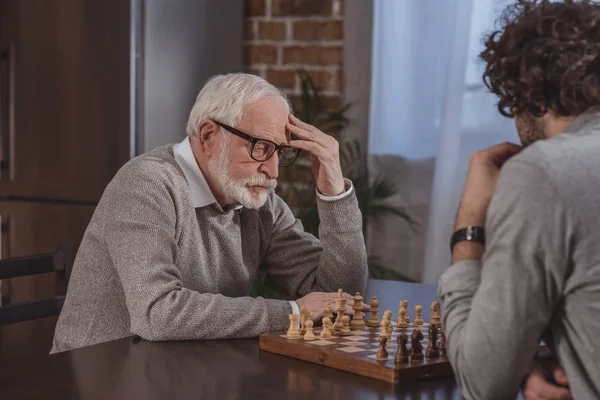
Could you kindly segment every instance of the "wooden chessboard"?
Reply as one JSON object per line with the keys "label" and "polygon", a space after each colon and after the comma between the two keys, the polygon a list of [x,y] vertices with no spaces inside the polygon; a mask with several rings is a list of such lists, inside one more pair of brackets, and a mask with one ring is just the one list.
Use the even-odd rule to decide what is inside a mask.
{"label": "wooden chessboard", "polygon": [[[392,321],[393,328],[392,339],[387,342],[388,360],[378,361],[375,357],[379,347],[379,339],[381,328],[367,328],[363,331],[353,331],[352,336],[341,336],[335,333],[331,338],[323,339],[319,337],[322,328],[314,328],[316,339],[312,341],[306,341],[302,339],[288,339],[285,332],[263,334],[259,338],[260,349],[303,360],[395,384],[399,383],[427,378],[441,378],[454,376],[447,358],[443,356],[433,359],[426,358],[422,361],[410,361],[396,365],[394,358],[397,350],[397,338],[400,332]],[[428,332],[429,324],[425,323],[420,328],[424,338],[421,342],[424,354],[428,344]],[[408,338],[408,345],[410,348],[410,335],[415,327],[411,323],[404,331]]]}

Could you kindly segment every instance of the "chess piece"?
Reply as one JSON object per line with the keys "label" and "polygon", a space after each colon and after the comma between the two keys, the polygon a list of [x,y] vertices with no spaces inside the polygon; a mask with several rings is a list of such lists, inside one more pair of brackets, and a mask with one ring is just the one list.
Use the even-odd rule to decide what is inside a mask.
{"label": "chess piece", "polygon": [[340,334],[343,336],[347,336],[352,335],[352,333],[350,327],[350,317],[346,315],[342,317],[343,324],[343,328],[341,329]]}
{"label": "chess piece", "polygon": [[430,308],[431,312],[430,319],[430,325],[434,325],[438,327],[439,329],[441,326],[441,308],[440,303],[436,300],[434,300],[431,305]]}
{"label": "chess piece", "polygon": [[303,335],[306,333],[306,328],[305,324],[306,320],[312,316],[312,312],[307,308],[303,308],[300,313],[300,334]]}
{"label": "chess piece", "polygon": [[331,328],[332,324],[331,318],[325,317],[322,320],[322,325],[323,327],[320,336],[322,338],[329,338],[332,336],[330,328]]}
{"label": "chess piece", "polygon": [[290,325],[286,335],[289,339],[298,339],[302,338],[302,336],[298,328],[298,323],[299,315],[297,314],[289,314]]}
{"label": "chess piece", "polygon": [[386,360],[388,357],[388,353],[386,349],[386,345],[388,338],[385,336],[380,336],[379,339],[379,348],[376,354],[376,359],[379,360]]}
{"label": "chess piece", "polygon": [[398,314],[397,325],[400,321],[400,314],[402,314],[402,310],[404,309],[405,311],[403,319],[404,321],[406,318],[407,313],[408,315],[408,311],[404,306],[404,300],[399,301],[399,307]]}
{"label": "chess piece", "polygon": [[346,298],[343,297],[343,290],[339,288],[338,292],[338,296],[336,299],[336,305],[337,317],[334,324],[333,328],[333,332],[340,332],[343,327],[342,317],[345,315],[346,306],[345,308]]}
{"label": "chess piece", "polygon": [[402,333],[398,336],[397,341],[398,347],[397,352],[395,358],[395,363],[403,363],[408,361],[409,357],[409,352],[407,346],[408,339],[406,335],[407,334]]}
{"label": "chess piece", "polygon": [[422,318],[422,306],[418,305],[415,307],[416,316],[413,323],[416,326],[421,326],[425,323],[424,322]]}
{"label": "chess piece", "polygon": [[415,327],[411,335],[411,342],[410,359],[416,361],[424,359],[423,348],[421,342],[423,338],[423,334],[421,332],[419,327]]}
{"label": "chess piece", "polygon": [[333,314],[330,303],[329,305],[328,303],[325,307],[324,313],[324,317],[327,317],[331,319],[333,318]]}
{"label": "chess piece", "polygon": [[401,303],[401,307],[402,307],[407,310],[407,311],[406,315],[405,320],[407,324],[410,324],[410,317],[408,311],[408,301],[406,300],[402,300]]}
{"label": "chess piece", "polygon": [[391,341],[391,337],[393,332],[393,326],[391,322],[391,321],[388,320],[389,323],[387,327],[387,336]]}
{"label": "chess piece", "polygon": [[445,339],[445,334],[443,329],[440,330],[439,350],[441,356],[447,356],[445,344],[446,338]]}
{"label": "chess piece", "polygon": [[435,358],[439,357],[440,354],[437,343],[438,329],[436,325],[429,325],[428,336],[429,343],[426,352],[426,356],[428,359]]}
{"label": "chess piece", "polygon": [[384,313],[384,318],[387,319],[389,320],[387,321],[391,321],[392,311],[390,310],[385,310]]}
{"label": "chess piece", "polygon": [[315,336],[313,332],[313,322],[311,319],[307,319],[305,322],[306,333],[304,334],[303,338],[308,341],[315,340]]}
{"label": "chess piece", "polygon": [[397,322],[397,327],[400,329],[407,328],[408,326],[405,319],[407,312],[407,310],[403,308],[399,309],[400,313]]}
{"label": "chess piece", "polygon": [[377,315],[378,310],[379,302],[375,296],[371,299],[370,305],[371,315],[369,319],[366,324],[369,327],[378,328],[380,325],[379,319]]}
{"label": "chess piece", "polygon": [[354,302],[353,307],[354,311],[354,315],[352,320],[350,323],[351,330],[365,330],[365,323],[363,319],[362,308],[362,302],[363,298],[358,291],[355,295],[353,298]]}
{"label": "chess piece", "polygon": [[389,330],[390,324],[389,320],[385,319],[383,319],[382,324],[381,336],[386,336],[389,340],[391,337],[391,335]]}

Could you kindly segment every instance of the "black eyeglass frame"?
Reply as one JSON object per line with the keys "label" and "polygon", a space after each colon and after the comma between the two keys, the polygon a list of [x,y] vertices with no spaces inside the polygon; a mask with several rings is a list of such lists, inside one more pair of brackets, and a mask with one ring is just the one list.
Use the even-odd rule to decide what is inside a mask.
{"label": "black eyeglass frame", "polygon": [[[250,152],[250,157],[254,160],[258,162],[264,162],[269,160],[275,152],[279,152],[283,149],[288,148],[292,149],[296,151],[296,155],[289,164],[281,164],[282,157],[279,157],[279,166],[283,167],[287,167],[293,164],[299,156],[301,149],[295,148],[291,146],[285,145],[279,145],[274,142],[267,139],[256,138],[241,131],[237,129],[217,121],[213,120],[213,122],[220,126],[229,132],[251,143],[252,145]],[[264,141],[272,144],[274,149],[264,160],[258,159],[253,156],[254,145],[260,141]]]}

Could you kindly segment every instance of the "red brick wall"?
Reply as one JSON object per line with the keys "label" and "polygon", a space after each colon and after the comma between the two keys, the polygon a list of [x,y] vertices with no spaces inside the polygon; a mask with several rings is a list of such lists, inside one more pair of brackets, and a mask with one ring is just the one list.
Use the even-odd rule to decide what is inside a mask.
{"label": "red brick wall", "polygon": [[297,97],[300,93],[299,80],[295,72],[300,67],[309,72],[317,87],[322,90],[326,106],[331,107],[339,106],[342,87],[343,35],[343,0],[245,0],[246,27],[245,34],[244,61],[250,72],[261,76],[287,93],[293,104],[297,104]]}

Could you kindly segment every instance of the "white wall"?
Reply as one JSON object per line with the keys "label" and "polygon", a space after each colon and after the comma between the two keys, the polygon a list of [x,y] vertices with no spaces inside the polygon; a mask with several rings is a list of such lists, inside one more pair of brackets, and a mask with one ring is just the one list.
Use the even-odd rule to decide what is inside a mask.
{"label": "white wall", "polygon": [[242,56],[244,0],[146,0],[141,2],[143,7],[142,80],[142,97],[139,103],[141,110],[137,150],[138,154],[168,143],[181,141],[185,136],[185,126],[192,106],[197,95],[207,78],[215,74],[241,71],[243,67]]}

